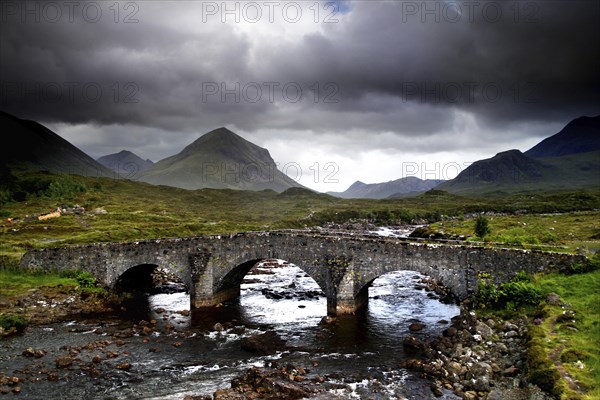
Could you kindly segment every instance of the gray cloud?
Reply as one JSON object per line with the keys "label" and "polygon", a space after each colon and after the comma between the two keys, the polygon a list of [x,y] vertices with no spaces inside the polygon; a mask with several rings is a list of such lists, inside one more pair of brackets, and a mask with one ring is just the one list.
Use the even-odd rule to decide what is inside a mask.
{"label": "gray cloud", "polygon": [[[109,3],[98,2],[104,14],[95,24],[78,11],[71,22],[65,13],[55,24],[42,14],[38,23],[34,14],[18,15],[22,2],[3,2],[0,29],[0,108],[10,113],[52,124],[73,136],[88,151],[101,155],[106,150],[133,146],[155,159],[173,153],[202,133],[220,126],[231,126],[264,143],[272,142],[275,131],[290,136],[310,131],[314,146],[328,147],[332,137],[347,145],[338,154],[377,149],[420,152],[477,149],[513,144],[524,138],[547,136],[576,116],[597,114],[600,109],[600,59],[598,55],[600,2],[577,1],[482,1],[472,10],[463,2],[358,1],[344,3],[343,12],[334,13],[337,23],[323,24],[328,11],[323,4],[317,25],[306,2],[301,22],[289,23],[278,14],[272,24],[264,14],[258,24],[220,22],[221,15],[205,16],[204,2],[133,2],[138,9],[121,7],[118,19]],[[32,1],[29,7],[43,9],[45,3]],[[123,23],[128,16],[139,22]],[[91,3],[81,2],[79,10]]]}

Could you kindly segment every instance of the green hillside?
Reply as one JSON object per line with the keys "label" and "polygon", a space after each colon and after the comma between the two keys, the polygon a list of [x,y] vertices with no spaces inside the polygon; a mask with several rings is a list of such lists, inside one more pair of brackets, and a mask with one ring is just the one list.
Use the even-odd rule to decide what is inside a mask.
{"label": "green hillside", "polygon": [[[340,223],[361,219],[380,225],[431,222],[452,219],[461,220],[466,214],[487,211],[535,214],[600,209],[600,190],[529,195],[514,195],[495,198],[470,198],[434,190],[412,198],[376,200],[364,199],[341,199],[299,188],[292,188],[279,194],[272,190],[254,191],[203,189],[193,191],[166,186],[157,186],[135,181],[38,173],[21,175],[12,178],[9,186],[0,187],[1,243],[0,254],[18,256],[30,248],[48,247],[78,243],[133,240],[160,237],[177,237],[205,234],[318,226],[328,222]],[[81,213],[67,213],[58,218],[41,221],[34,216],[78,204],[86,209]]]}
{"label": "green hillside", "polygon": [[153,184],[166,185],[188,189],[197,189],[202,188],[256,190],[270,189],[277,192],[281,192],[291,187],[297,187],[301,186],[278,170],[274,161],[267,150],[257,146],[225,128],[219,128],[204,135],[175,155],[160,161],[138,175],[136,179]]}
{"label": "green hillside", "polygon": [[511,150],[496,155],[492,158],[475,162],[462,172],[454,179],[438,185],[436,189],[445,190],[452,193],[467,195],[500,195],[510,193],[530,193],[571,190],[592,189],[600,187],[600,151],[567,155],[559,157],[533,158],[529,157],[517,150]]}

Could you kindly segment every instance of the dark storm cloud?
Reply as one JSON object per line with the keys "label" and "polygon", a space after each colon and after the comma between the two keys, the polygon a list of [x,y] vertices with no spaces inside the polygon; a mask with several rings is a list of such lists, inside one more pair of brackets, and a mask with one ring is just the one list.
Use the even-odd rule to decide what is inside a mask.
{"label": "dark storm cloud", "polygon": [[[342,91],[344,109],[351,107],[367,109],[361,99],[368,95],[381,94],[391,95],[407,103],[425,103],[441,107],[455,107],[473,112],[493,124],[505,124],[515,120],[563,119],[586,113],[597,113],[600,108],[600,58],[597,48],[600,41],[600,3],[585,1],[552,1],[548,2],[481,2],[467,15],[468,8],[463,6],[464,13],[455,24],[449,21],[458,17],[442,11],[448,3],[382,2],[356,2],[348,22],[332,26],[328,31],[305,36],[303,41],[292,47],[282,44],[268,65],[271,73],[286,79],[297,75],[306,80],[334,81],[339,84]],[[423,4],[433,4],[429,10],[433,11],[438,5],[438,12],[421,14]],[[407,6],[416,4],[418,12]],[[466,2],[449,2],[460,6]]]}
{"label": "dark storm cloud", "polygon": [[[343,12],[336,15],[337,23],[314,25],[301,20],[296,27],[285,21],[256,24],[256,33],[233,22],[203,21],[202,2],[137,2],[136,23],[123,23],[128,11],[122,2],[117,24],[109,3],[99,2],[104,16],[93,24],[76,11],[73,22],[65,16],[55,23],[23,19],[4,6],[0,31],[0,108],[17,115],[55,123],[135,126],[137,133],[151,127],[158,141],[159,132],[204,132],[217,126],[230,125],[250,132],[261,129],[308,130],[359,136],[368,133],[390,132],[407,137],[429,137],[452,132],[458,115],[473,114],[481,131],[493,135],[505,128],[528,127],[524,135],[540,135],[540,124],[565,123],[576,116],[597,114],[600,109],[600,62],[598,57],[600,2],[587,1],[479,2],[433,2],[375,1],[344,2]],[[302,87],[302,98],[294,98],[296,87]],[[257,86],[263,94],[254,102]],[[223,89],[238,93],[222,96]]]}

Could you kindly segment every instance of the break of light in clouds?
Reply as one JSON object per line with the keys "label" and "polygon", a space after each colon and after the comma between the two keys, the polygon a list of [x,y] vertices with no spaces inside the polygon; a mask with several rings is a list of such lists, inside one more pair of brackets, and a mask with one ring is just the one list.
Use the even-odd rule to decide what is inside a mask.
{"label": "break of light in clouds", "polygon": [[[456,174],[449,165],[463,165],[511,148],[526,150],[581,115],[597,115],[600,108],[599,52],[600,1],[445,1],[232,2],[160,1],[82,2],[2,1],[0,11],[0,108],[15,115],[40,121],[95,158],[125,149],[155,161],[178,152],[202,134],[223,125],[269,151],[274,159],[293,176],[298,174],[289,165],[301,167],[301,184],[323,191],[341,191],[357,180],[370,183],[397,179],[410,172],[420,178],[433,178],[430,171],[439,170],[437,178],[451,178]],[[418,175],[406,168],[414,164],[426,166]]]}

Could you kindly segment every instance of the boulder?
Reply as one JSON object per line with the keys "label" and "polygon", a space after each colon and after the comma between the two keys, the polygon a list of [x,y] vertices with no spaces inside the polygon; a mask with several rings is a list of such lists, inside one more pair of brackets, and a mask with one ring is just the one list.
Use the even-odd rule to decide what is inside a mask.
{"label": "boulder", "polygon": [[241,348],[246,351],[262,355],[269,355],[277,353],[285,348],[285,341],[281,339],[277,333],[273,331],[269,331],[262,334],[250,336],[241,340]]}
{"label": "boulder", "polygon": [[546,299],[546,303],[549,305],[556,306],[560,306],[562,303],[562,301],[559,295],[555,293],[551,293],[547,295]]}
{"label": "boulder", "polygon": [[72,356],[67,355],[63,356],[62,356],[55,359],[55,363],[58,368],[66,368],[72,365],[75,360]]}
{"label": "boulder", "polygon": [[475,327],[475,331],[484,338],[488,338],[492,336],[493,332],[492,328],[485,323],[480,321],[478,321]]}
{"label": "boulder", "polygon": [[422,323],[416,322],[415,323],[411,323],[409,326],[409,330],[412,332],[416,332],[421,330],[426,326]]}

